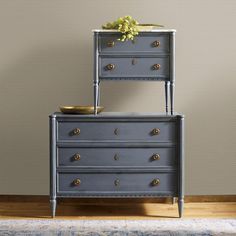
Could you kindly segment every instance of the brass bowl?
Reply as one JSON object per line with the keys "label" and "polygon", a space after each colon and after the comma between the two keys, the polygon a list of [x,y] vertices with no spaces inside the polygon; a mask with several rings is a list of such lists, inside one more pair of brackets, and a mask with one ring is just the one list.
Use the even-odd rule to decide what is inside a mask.
{"label": "brass bowl", "polygon": [[144,30],[150,30],[158,28],[165,27],[163,25],[155,24],[138,24],[137,26],[138,30],[142,31],[142,30],[146,31]]}
{"label": "brass bowl", "polygon": [[[94,114],[94,106],[60,106],[60,109],[62,113],[69,114]],[[99,106],[97,108],[97,113],[100,113],[104,108],[105,107]]]}

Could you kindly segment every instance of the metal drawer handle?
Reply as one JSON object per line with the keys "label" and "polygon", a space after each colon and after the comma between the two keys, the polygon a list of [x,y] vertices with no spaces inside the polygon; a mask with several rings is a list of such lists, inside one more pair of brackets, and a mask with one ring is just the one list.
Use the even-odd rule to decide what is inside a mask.
{"label": "metal drawer handle", "polygon": [[151,135],[159,135],[160,133],[160,129],[156,128],[155,128],[151,131]]}
{"label": "metal drawer handle", "polygon": [[154,64],[152,67],[153,70],[159,70],[161,66],[160,64]]}
{"label": "metal drawer handle", "polygon": [[79,153],[78,153],[74,155],[74,160],[77,161],[81,159],[81,157]]}
{"label": "metal drawer handle", "polygon": [[119,131],[117,127],[114,131],[114,134],[117,135],[119,134]]}
{"label": "metal drawer handle", "polygon": [[133,65],[137,64],[137,60],[138,59],[134,58],[132,60],[132,65]]}
{"label": "metal drawer handle", "polygon": [[107,42],[107,46],[110,47],[114,47],[115,43],[115,42],[110,40],[110,41]]}
{"label": "metal drawer handle", "polygon": [[72,132],[72,135],[79,135],[81,131],[80,130],[79,128],[75,128]]}
{"label": "metal drawer handle", "polygon": [[154,154],[152,155],[152,159],[153,161],[158,160],[160,159],[160,155],[156,153],[157,154]]}
{"label": "metal drawer handle", "polygon": [[75,186],[79,186],[81,184],[81,180],[79,179],[75,179],[73,182],[73,183]]}
{"label": "metal drawer handle", "polygon": [[152,186],[156,186],[160,184],[160,180],[158,179],[153,179],[151,183]]}
{"label": "metal drawer handle", "polygon": [[157,40],[153,42],[152,45],[154,47],[159,47],[160,45],[160,41],[157,41]]}
{"label": "metal drawer handle", "polygon": [[116,153],[114,156],[114,160],[117,160],[115,161],[119,160],[119,157]]}
{"label": "metal drawer handle", "polygon": [[120,185],[120,181],[121,180],[117,179],[114,181],[115,186],[119,186]]}
{"label": "metal drawer handle", "polygon": [[115,65],[113,64],[109,64],[105,66],[106,70],[113,70],[115,67]]}

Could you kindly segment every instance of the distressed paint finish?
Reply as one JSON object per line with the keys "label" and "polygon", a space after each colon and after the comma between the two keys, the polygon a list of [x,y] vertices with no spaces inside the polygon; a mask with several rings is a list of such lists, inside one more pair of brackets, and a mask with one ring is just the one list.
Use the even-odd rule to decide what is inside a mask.
{"label": "distressed paint finish", "polygon": [[[169,110],[169,102],[170,104],[170,111],[172,115],[174,112],[174,97],[175,75],[175,30],[160,30],[144,31],[140,32],[133,42],[129,41],[125,42],[116,41],[120,37],[120,33],[114,30],[94,30],[94,100],[95,114],[97,114],[97,106],[100,102],[100,80],[130,80],[161,81],[165,81],[165,100],[166,104],[165,109],[168,114]],[[158,46],[154,46],[155,41]]]}
{"label": "distressed paint finish", "polygon": [[[178,197],[179,209],[179,216],[182,216],[184,195],[183,182],[184,178],[183,173],[183,128],[183,116],[179,114],[170,115],[153,113],[149,114],[141,113],[108,113],[104,112],[97,115],[68,115],[60,113],[55,113],[50,116],[50,199],[52,212],[52,216],[55,217],[56,203],[57,198],[74,197],[89,197],[93,198],[100,197],[143,197]],[[118,139],[117,134],[113,132],[117,127],[123,127],[130,132],[122,133]],[[153,136],[150,132],[150,128],[159,128],[161,132]],[[74,128],[80,129],[80,133],[74,137],[69,135]],[[79,184],[75,185],[73,181],[79,178]],[[160,155],[157,159],[153,159],[154,154]],[[75,154],[79,154],[79,157],[75,160]],[[155,184],[152,182],[157,180],[161,182]]]}

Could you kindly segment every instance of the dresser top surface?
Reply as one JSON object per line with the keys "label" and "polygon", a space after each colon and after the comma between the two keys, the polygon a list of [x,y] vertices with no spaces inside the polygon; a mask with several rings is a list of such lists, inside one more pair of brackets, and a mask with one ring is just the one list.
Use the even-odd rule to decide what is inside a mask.
{"label": "dresser top surface", "polygon": [[[165,29],[161,28],[163,29],[146,29],[148,30],[143,29],[138,32],[176,32],[176,30],[174,29]],[[112,29],[111,30],[105,29],[93,29],[92,32],[97,32],[108,33],[119,32],[118,30]]]}
{"label": "dresser top surface", "polygon": [[102,112],[96,115],[92,114],[87,115],[73,114],[65,114],[60,112],[56,112],[52,114],[51,113],[50,117],[67,118],[109,118],[151,118],[168,118],[183,117],[183,114],[179,113],[176,113],[176,112],[172,115],[164,113],[150,113],[132,112]]}

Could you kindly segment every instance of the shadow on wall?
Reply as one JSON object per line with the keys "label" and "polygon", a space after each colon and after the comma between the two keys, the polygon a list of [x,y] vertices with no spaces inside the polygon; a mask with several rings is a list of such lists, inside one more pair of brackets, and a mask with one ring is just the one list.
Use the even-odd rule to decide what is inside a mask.
{"label": "shadow on wall", "polygon": [[[235,174],[236,160],[235,162],[236,152],[235,142],[236,138],[236,126],[235,119],[236,115],[235,96],[235,90],[233,85],[230,87],[222,82],[222,77],[227,78],[225,74],[224,75],[210,79],[209,78],[202,82],[201,81],[202,87],[198,88],[198,91],[193,94],[189,94],[187,90],[185,95],[188,99],[188,102],[181,108],[186,114],[186,127],[185,131],[186,135],[186,165],[185,169],[186,173],[186,193],[191,192],[191,194],[214,194],[213,190],[216,190],[215,194],[234,194],[235,190],[231,185],[224,185],[231,179],[235,179]],[[228,74],[228,82],[233,81],[232,74]],[[229,169],[225,173],[225,166]]]}
{"label": "shadow on wall", "polygon": [[[0,173],[0,193],[6,194],[16,193],[31,194],[35,192],[37,194],[45,194],[49,180],[48,162],[48,115],[58,109],[59,105],[80,104],[93,104],[93,57],[92,44],[88,44],[87,40],[79,43],[73,43],[62,45],[45,45],[37,48],[37,50],[30,50],[30,52],[22,57],[17,58],[15,63],[7,65],[5,70],[0,71],[0,80],[1,128],[0,138],[2,145],[0,151],[1,160]],[[132,92],[129,90],[135,91],[135,83],[132,86],[124,87],[119,102],[125,102]],[[15,179],[17,175],[21,185],[15,184]],[[15,163],[17,155],[17,164]],[[10,166],[12,175],[10,175]],[[137,88],[141,87],[137,84]]]}

